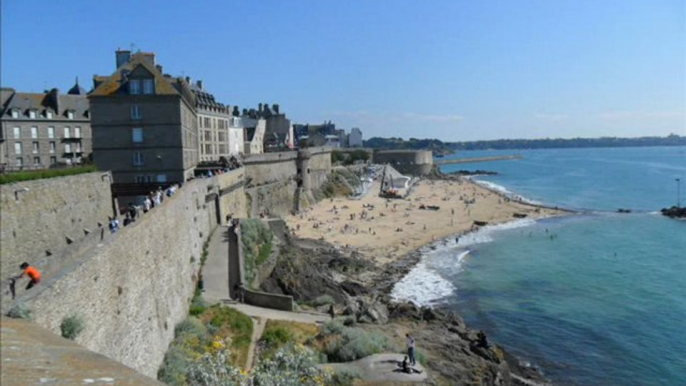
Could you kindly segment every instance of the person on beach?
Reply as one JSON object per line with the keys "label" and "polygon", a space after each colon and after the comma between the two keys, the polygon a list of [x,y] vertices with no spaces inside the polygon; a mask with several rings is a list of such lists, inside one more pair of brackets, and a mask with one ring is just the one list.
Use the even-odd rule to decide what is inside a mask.
{"label": "person on beach", "polygon": [[416,365],[415,354],[415,341],[413,337],[408,333],[407,332],[406,337],[406,338],[408,354],[409,359],[412,366]]}

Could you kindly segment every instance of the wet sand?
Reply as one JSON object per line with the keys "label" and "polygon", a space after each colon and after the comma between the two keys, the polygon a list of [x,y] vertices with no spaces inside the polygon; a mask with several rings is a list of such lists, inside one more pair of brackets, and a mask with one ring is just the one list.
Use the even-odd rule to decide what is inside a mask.
{"label": "wet sand", "polygon": [[[423,180],[414,186],[410,195],[404,199],[386,199],[378,196],[379,182],[375,181],[367,195],[361,199],[339,198],[324,200],[296,215],[287,217],[286,221],[297,237],[321,239],[342,248],[359,251],[366,258],[378,264],[385,264],[436,240],[467,232],[474,227],[474,221],[482,221],[494,224],[516,220],[514,213],[526,214],[528,218],[539,218],[565,214],[567,212],[515,202],[465,179],[460,180]],[[420,209],[420,205],[441,207],[439,210]]]}

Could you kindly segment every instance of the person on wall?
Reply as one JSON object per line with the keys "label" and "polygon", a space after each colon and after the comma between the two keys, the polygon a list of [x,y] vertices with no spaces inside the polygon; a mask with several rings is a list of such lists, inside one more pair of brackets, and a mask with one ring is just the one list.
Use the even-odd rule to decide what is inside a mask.
{"label": "person on wall", "polygon": [[26,287],[26,290],[33,288],[36,284],[40,283],[41,278],[41,274],[35,267],[31,266],[26,262],[25,262],[20,265],[20,267],[23,271],[22,273],[10,279],[10,289],[12,296],[14,300],[16,292],[15,288],[16,280],[20,280],[23,276],[27,276],[30,280]]}

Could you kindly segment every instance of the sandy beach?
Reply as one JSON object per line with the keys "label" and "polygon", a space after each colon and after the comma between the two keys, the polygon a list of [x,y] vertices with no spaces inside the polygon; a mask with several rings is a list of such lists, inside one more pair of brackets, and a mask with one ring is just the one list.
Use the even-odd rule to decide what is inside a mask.
{"label": "sandy beach", "polygon": [[[358,251],[366,258],[378,264],[384,264],[432,242],[473,229],[475,221],[496,224],[516,220],[515,214],[525,215],[529,218],[539,218],[560,215],[566,212],[515,202],[465,179],[457,180],[422,180],[414,186],[410,195],[404,199],[386,199],[378,196],[379,182],[375,181],[367,195],[360,199],[338,198],[324,200],[298,214],[286,218],[288,225],[298,237],[320,239],[345,249]],[[421,209],[422,204],[426,207],[437,206],[439,210]]]}

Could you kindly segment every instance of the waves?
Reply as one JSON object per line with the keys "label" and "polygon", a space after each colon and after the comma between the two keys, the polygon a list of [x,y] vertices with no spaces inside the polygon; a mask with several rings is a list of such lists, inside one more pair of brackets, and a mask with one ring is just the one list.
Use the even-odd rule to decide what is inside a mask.
{"label": "waves", "polygon": [[[394,287],[391,293],[392,301],[410,301],[421,306],[429,306],[437,304],[447,297],[454,294],[456,289],[455,285],[441,276],[440,271],[447,270],[456,271],[462,269],[462,262],[470,253],[469,247],[478,244],[487,243],[493,241],[493,233],[500,230],[521,228],[533,225],[536,221],[529,219],[521,219],[501,224],[484,226],[477,231],[468,233],[458,237],[447,238],[422,249],[422,260],[404,277]],[[444,266],[440,267],[430,265],[434,261],[441,261]]]}
{"label": "waves", "polygon": [[483,180],[479,180],[469,177],[468,178],[469,180],[489,190],[493,191],[511,199],[515,201],[519,201],[530,204],[535,205],[544,205],[543,203],[533,200],[517,194],[500,185],[496,184],[492,182]]}

